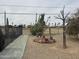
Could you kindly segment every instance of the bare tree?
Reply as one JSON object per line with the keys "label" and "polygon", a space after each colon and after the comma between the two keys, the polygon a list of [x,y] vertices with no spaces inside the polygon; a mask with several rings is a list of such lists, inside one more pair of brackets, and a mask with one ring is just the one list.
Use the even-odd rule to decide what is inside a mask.
{"label": "bare tree", "polygon": [[47,19],[46,24],[48,23],[48,28],[47,26],[48,30],[49,28],[49,35],[51,39],[51,32],[50,21],[49,24],[48,21],[49,21],[51,17],[49,16]]}
{"label": "bare tree", "polygon": [[64,48],[68,47],[66,45],[66,31],[65,33],[66,29],[65,31],[66,27],[65,29],[65,23],[67,18],[69,14],[68,12],[65,16],[65,10],[64,12],[65,8],[64,6],[63,9],[64,10],[61,10],[59,15],[54,18],[59,19],[61,19],[63,22],[63,48]]}

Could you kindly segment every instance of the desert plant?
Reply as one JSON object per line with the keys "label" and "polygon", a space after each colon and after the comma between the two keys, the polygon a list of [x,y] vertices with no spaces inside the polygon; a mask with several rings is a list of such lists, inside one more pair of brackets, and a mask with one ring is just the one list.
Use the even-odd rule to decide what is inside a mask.
{"label": "desert plant", "polygon": [[41,14],[37,22],[32,26],[31,27],[30,32],[31,30],[32,35],[35,35],[40,32],[41,33],[43,34],[43,32],[45,24],[44,17],[46,15],[42,14]]}
{"label": "desert plant", "polygon": [[43,27],[41,25],[37,23],[36,25],[35,23],[35,25],[31,27],[30,32],[31,30],[32,35],[35,35],[40,32],[43,33]]}

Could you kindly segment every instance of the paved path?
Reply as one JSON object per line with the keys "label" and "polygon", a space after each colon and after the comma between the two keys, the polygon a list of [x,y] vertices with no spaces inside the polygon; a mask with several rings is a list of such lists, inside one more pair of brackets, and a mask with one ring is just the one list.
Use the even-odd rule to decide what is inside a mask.
{"label": "paved path", "polygon": [[22,35],[19,37],[13,42],[9,45],[1,52],[0,53],[0,59],[22,59],[22,58],[26,44],[26,42],[28,38],[28,36],[26,35]]}

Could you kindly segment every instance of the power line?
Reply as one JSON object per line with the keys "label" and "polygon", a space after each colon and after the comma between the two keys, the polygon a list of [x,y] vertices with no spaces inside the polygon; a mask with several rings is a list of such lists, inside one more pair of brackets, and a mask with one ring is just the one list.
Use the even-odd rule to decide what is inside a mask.
{"label": "power line", "polygon": [[[56,7],[52,6],[54,7],[46,6],[31,6],[19,5],[11,5],[5,4],[1,4],[0,6],[4,6],[5,8],[5,6],[14,7],[23,7],[34,8],[63,8],[63,6],[60,7],[56,6],[58,7],[54,6]],[[68,8],[75,8],[75,7],[65,7]],[[76,7],[76,9],[77,8],[79,7]]]}
{"label": "power line", "polygon": [[[59,15],[59,13],[7,13],[5,14],[16,15],[39,15],[43,14],[48,15]],[[4,14],[5,13],[0,13],[0,14]]]}
{"label": "power line", "polygon": [[[57,15],[59,13],[5,13],[7,14],[19,15],[37,15],[35,14],[39,15],[43,14],[48,15]],[[4,14],[4,13],[0,13],[0,14]]]}

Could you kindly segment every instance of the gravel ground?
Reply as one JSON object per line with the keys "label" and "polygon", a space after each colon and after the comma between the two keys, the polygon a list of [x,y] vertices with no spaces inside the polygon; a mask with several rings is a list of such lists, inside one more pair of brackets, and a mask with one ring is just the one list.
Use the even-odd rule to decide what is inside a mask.
{"label": "gravel ground", "polygon": [[27,46],[25,49],[24,56],[23,54],[23,59],[79,59],[79,42],[75,42],[70,40],[67,40],[67,48],[65,49],[62,48],[62,34],[57,34],[59,35],[53,35],[54,39],[56,39],[56,43],[48,44],[42,44],[34,42],[33,43],[33,39],[36,37],[30,36],[30,37],[28,41]]}

